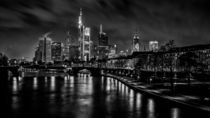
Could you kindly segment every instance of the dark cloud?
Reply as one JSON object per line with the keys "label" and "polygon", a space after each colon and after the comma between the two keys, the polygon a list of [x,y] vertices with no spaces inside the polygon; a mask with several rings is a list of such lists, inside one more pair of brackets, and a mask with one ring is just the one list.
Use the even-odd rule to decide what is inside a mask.
{"label": "dark cloud", "polygon": [[[54,40],[63,41],[65,37],[65,31],[70,30],[75,38],[77,37],[77,17],[81,6],[84,12],[85,25],[92,27],[92,40],[96,41],[99,24],[103,24],[105,32],[107,32],[111,43],[117,43],[120,45],[120,49],[130,48],[128,44],[131,44],[132,34],[136,29],[139,29],[142,38],[142,42],[146,43],[150,40],[157,40],[162,43],[168,40],[175,40],[176,44],[180,46],[202,43],[209,43],[210,25],[209,20],[210,22],[210,2],[207,0],[0,0],[0,51],[6,51],[15,57],[24,56],[29,56],[33,55],[34,47],[37,41],[38,37],[46,32],[50,31],[54,32],[51,36]],[[27,47],[28,51],[24,51]]]}

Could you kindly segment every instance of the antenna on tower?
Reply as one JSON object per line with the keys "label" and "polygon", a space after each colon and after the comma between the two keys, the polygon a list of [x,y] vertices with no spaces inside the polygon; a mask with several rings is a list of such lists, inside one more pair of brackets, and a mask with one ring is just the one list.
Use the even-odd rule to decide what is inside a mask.
{"label": "antenna on tower", "polygon": [[80,8],[80,16],[82,16],[82,8]]}
{"label": "antenna on tower", "polygon": [[103,32],[103,27],[101,23],[100,25],[100,34],[104,33]]}
{"label": "antenna on tower", "polygon": [[82,17],[82,8],[80,8],[80,13],[78,21],[78,25],[79,29],[82,28],[83,24]]}

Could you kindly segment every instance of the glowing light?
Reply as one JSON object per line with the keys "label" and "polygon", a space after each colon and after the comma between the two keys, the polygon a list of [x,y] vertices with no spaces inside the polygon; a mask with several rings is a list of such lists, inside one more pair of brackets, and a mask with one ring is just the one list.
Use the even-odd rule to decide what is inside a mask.
{"label": "glowing light", "polygon": [[150,99],[148,101],[148,112],[149,118],[154,118],[154,100]]}
{"label": "glowing light", "polygon": [[70,83],[74,83],[74,77],[72,76],[70,76]]}
{"label": "glowing light", "polygon": [[19,76],[18,79],[20,81],[22,81],[22,77]]}
{"label": "glowing light", "polygon": [[142,94],[138,93],[136,95],[136,106],[138,110],[141,106],[141,98],[142,100],[141,95]]}
{"label": "glowing light", "polygon": [[133,109],[134,101],[134,91],[131,89],[130,88],[129,99],[130,109]]}
{"label": "glowing light", "polygon": [[85,34],[86,36],[90,36],[90,29],[91,28],[87,27],[85,29]]}
{"label": "glowing light", "polygon": [[149,50],[157,50],[158,48],[158,41],[150,41],[149,44]]}
{"label": "glowing light", "polygon": [[19,100],[17,96],[13,96],[12,99],[12,107],[13,109],[17,109],[18,107],[18,102]]}
{"label": "glowing light", "polygon": [[13,77],[13,83],[12,90],[14,94],[17,93],[18,89],[18,82],[16,77]]}
{"label": "glowing light", "polygon": [[37,77],[34,77],[33,80],[33,88],[36,89],[37,89],[38,86]]}
{"label": "glowing light", "polygon": [[51,79],[50,87],[51,91],[54,91],[55,89],[55,76],[52,76]]}
{"label": "glowing light", "polygon": [[107,89],[105,90],[109,91],[111,87],[110,86],[110,78],[108,76],[107,81]]}
{"label": "glowing light", "polygon": [[171,112],[173,113],[171,113],[172,117],[173,118],[179,118],[179,115],[180,113],[178,108],[173,108]]}

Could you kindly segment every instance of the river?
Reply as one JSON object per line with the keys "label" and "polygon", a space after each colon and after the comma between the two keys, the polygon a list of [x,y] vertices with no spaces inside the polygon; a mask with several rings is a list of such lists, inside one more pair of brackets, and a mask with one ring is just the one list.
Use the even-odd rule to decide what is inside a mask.
{"label": "river", "polygon": [[16,118],[29,118],[33,117],[40,118],[44,117],[49,118],[181,118],[204,117],[203,113],[179,106],[169,102],[157,99],[152,97],[135,91],[118,81],[112,78],[103,76],[99,77],[93,77],[89,75],[79,74],[77,77],[68,75],[62,76],[36,77],[11,77],[5,85],[6,89],[2,90],[3,99],[1,107],[4,109],[4,115],[7,115],[7,117]]}

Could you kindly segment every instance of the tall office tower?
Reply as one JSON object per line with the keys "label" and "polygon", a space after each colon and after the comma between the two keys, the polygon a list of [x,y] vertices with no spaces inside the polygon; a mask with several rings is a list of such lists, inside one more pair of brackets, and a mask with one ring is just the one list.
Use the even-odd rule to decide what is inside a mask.
{"label": "tall office tower", "polygon": [[140,42],[139,44],[140,37],[138,33],[136,33],[138,32],[134,33],[133,37],[132,46],[132,52],[139,52],[140,50]]}
{"label": "tall office tower", "polygon": [[69,61],[75,61],[79,59],[79,53],[80,55],[79,50],[79,45],[70,45],[69,48]]}
{"label": "tall office tower", "polygon": [[107,37],[106,33],[103,32],[102,23],[100,26],[100,30],[98,38],[99,44],[99,46],[108,46],[108,35]]}
{"label": "tall office tower", "polygon": [[39,50],[41,54],[41,59],[42,57],[41,61],[46,63],[51,62],[51,48],[52,40],[49,36],[48,38],[49,33],[46,33],[45,35],[39,38],[39,44],[38,49],[39,47],[38,51]]}
{"label": "tall office tower", "polygon": [[40,50],[39,46],[36,48],[34,60],[35,62],[39,62],[42,61],[42,52]]}
{"label": "tall office tower", "polygon": [[92,57],[91,58],[97,59],[98,58],[97,55],[98,57],[97,53],[98,49],[98,45],[92,43],[91,48],[91,55]]}
{"label": "tall office tower", "polygon": [[80,9],[80,14],[78,20],[79,37],[79,47],[80,55],[79,57],[81,61],[86,61],[90,60],[91,54],[91,42],[92,42],[90,38],[90,31],[91,31],[89,27],[85,27],[83,23],[82,17],[83,13],[82,15],[82,9]]}
{"label": "tall office tower", "polygon": [[82,50],[83,48],[82,52],[84,54],[82,54],[84,62],[85,61],[89,61],[91,56],[91,45],[92,41],[90,39],[90,28],[88,27],[86,27],[84,33],[83,43],[83,47]]}
{"label": "tall office tower", "polygon": [[69,51],[70,41],[71,39],[69,31],[67,32],[67,36],[66,36],[63,50],[63,60],[69,60],[70,52]]}
{"label": "tall office tower", "polygon": [[62,43],[60,42],[53,42],[51,47],[52,51],[52,59],[54,62],[58,61],[62,61]]}
{"label": "tall office tower", "polygon": [[111,58],[113,58],[117,56],[116,53],[117,55],[117,45],[115,44],[116,45],[111,45],[109,49],[109,53],[108,57]]}
{"label": "tall office tower", "polygon": [[98,39],[99,43],[97,50],[98,50],[98,59],[101,59],[99,60],[104,59],[108,58],[109,51],[108,36],[107,37],[106,33],[103,32],[103,28],[101,23],[100,28]]}
{"label": "tall office tower", "polygon": [[158,49],[158,41],[149,41],[149,50],[152,51],[157,51]]}
{"label": "tall office tower", "polygon": [[78,35],[79,47],[79,54],[80,52],[79,56],[80,54],[79,59],[82,60],[83,59],[82,56],[83,53],[82,52],[83,43],[82,45],[83,38],[83,34],[84,28],[82,18],[82,9],[80,9],[80,14],[78,20],[78,29],[79,37]]}

